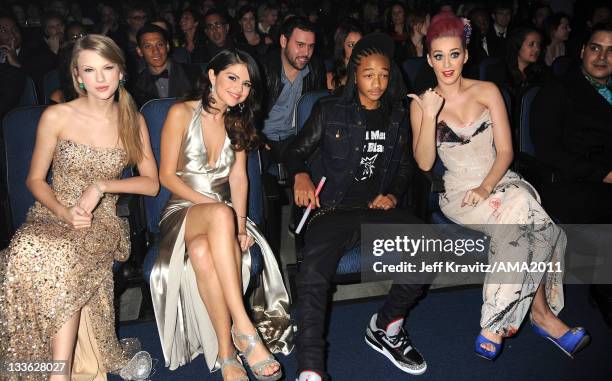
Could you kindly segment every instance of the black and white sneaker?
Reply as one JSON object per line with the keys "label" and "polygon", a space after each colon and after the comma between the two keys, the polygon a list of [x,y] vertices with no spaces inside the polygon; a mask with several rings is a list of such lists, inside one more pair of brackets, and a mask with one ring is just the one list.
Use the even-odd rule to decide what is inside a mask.
{"label": "black and white sneaker", "polygon": [[405,372],[414,375],[419,375],[424,373],[427,369],[427,365],[421,354],[413,345],[409,337],[403,328],[404,319],[399,319],[394,321],[388,325],[386,330],[378,328],[376,323],[378,314],[374,314],[372,317],[366,330],[365,341],[368,345],[388,358],[396,367]]}

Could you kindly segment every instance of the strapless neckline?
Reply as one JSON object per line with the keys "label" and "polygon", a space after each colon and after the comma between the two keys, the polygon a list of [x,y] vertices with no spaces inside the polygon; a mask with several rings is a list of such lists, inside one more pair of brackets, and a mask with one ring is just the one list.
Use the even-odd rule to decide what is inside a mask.
{"label": "strapless neckline", "polygon": [[125,152],[124,148],[118,147],[97,147],[82,143],[80,143],[70,139],[59,138],[58,140],[59,144],[70,144],[74,146],[85,148],[92,150],[99,151],[116,151]]}
{"label": "strapless neckline", "polygon": [[[460,127],[454,126],[452,126],[452,127],[463,128],[468,126],[471,125],[477,124],[477,122],[481,122],[489,112],[489,108],[485,108],[481,114],[475,119],[472,121],[461,124]],[[443,119],[438,122],[438,124],[442,124],[451,127],[451,125],[445,120]]]}

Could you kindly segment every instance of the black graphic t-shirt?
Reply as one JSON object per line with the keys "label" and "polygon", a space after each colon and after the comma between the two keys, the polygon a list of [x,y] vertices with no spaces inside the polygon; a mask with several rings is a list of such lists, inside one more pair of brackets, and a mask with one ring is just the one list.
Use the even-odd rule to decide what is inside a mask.
{"label": "black graphic t-shirt", "polygon": [[364,110],[366,119],[366,130],[363,151],[359,166],[355,172],[355,176],[353,182],[343,200],[341,205],[362,205],[371,201],[376,197],[380,186],[380,168],[383,164],[387,119],[382,107],[374,110]]}

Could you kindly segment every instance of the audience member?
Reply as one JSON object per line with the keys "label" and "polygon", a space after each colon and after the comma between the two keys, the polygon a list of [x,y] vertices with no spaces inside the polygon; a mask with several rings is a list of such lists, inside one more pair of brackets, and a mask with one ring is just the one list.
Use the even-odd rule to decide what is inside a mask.
{"label": "audience member", "polygon": [[402,46],[410,37],[407,20],[407,12],[402,2],[394,1],[387,9],[385,13],[386,25],[386,31],[397,45]]}
{"label": "audience member", "polygon": [[569,15],[557,13],[548,18],[546,25],[546,30],[548,42],[545,50],[544,61],[550,67],[557,57],[566,56],[566,46],[565,44],[569,37],[571,31]]}
{"label": "audience member", "polygon": [[202,18],[201,14],[193,8],[187,8],[182,11],[179,21],[179,28],[181,33],[179,46],[183,46],[191,56],[191,62],[196,62],[197,56],[201,50],[204,44],[205,36],[202,31],[204,25],[200,26]]}
{"label": "audience member", "polygon": [[550,7],[547,3],[539,2],[532,7],[531,12],[530,20],[533,27],[539,29],[540,31],[544,31],[547,19],[551,16],[552,12]]}
{"label": "audience member", "polygon": [[59,88],[54,90],[49,96],[50,103],[55,104],[67,102],[71,101],[80,95],[75,91],[73,81],[72,83],[73,68],[71,67],[72,51],[75,43],[78,39],[68,41],[68,42],[60,49],[58,63]]}
{"label": "audience member", "polygon": [[[430,23],[430,15],[424,8],[418,8],[410,12],[407,18],[408,28],[410,36],[405,46],[405,58],[416,57],[424,57],[426,54],[424,39],[427,33]],[[396,62],[400,63],[404,60]]]}
{"label": "audience member", "polygon": [[99,34],[106,35],[110,35],[118,32],[119,26],[119,18],[115,10],[111,5],[107,4],[103,4],[100,8],[99,13],[99,21],[94,28],[95,32]]}
{"label": "audience member", "polygon": [[240,28],[235,37],[235,41],[238,47],[250,53],[255,57],[261,57],[266,53],[272,41],[269,37],[258,31],[256,20],[256,9],[250,6],[243,6],[238,11],[236,18]]}
{"label": "audience member", "polygon": [[327,73],[327,86],[328,90],[333,91],[338,90],[346,84],[347,68],[350,57],[354,46],[360,40],[364,34],[363,30],[358,22],[349,18],[339,25],[335,32],[334,41],[334,46],[333,67]]}
{"label": "audience member", "polygon": [[179,63],[168,57],[170,47],[164,29],[152,24],[146,24],[139,31],[137,35],[138,44],[137,53],[146,61],[146,68],[135,79],[131,85],[131,93],[139,108],[150,99],[170,97],[182,97],[194,89],[201,72],[200,68]]}
{"label": "audience member", "polygon": [[272,40],[275,45],[278,40],[279,34],[277,28],[277,23],[279,16],[279,8],[275,3],[267,1],[260,5],[257,11],[258,22],[257,27],[258,31],[264,35]]}
{"label": "audience member", "polygon": [[145,64],[143,60],[138,55],[136,51],[137,47],[137,41],[136,37],[138,30],[144,26],[148,19],[148,11],[143,5],[135,4],[128,8],[126,15],[126,27],[119,28],[116,33],[109,35],[122,49],[124,52],[128,69],[128,78],[133,78],[144,68]]}
{"label": "audience member", "polygon": [[284,22],[281,28],[280,49],[272,49],[262,60],[262,66],[265,76],[265,82],[267,93],[265,110],[266,114],[263,130],[266,140],[267,147],[269,147],[273,162],[277,163],[281,162],[282,153],[295,136],[295,130],[293,126],[293,114],[295,105],[300,96],[307,92],[326,88],[326,79],[323,65],[313,54],[315,43],[315,35],[312,24],[307,20],[301,17],[291,17]]}
{"label": "audience member", "polygon": [[509,27],[512,20],[512,4],[504,0],[501,0],[496,3],[492,10],[491,17],[493,21],[492,25],[487,35],[487,45],[488,55],[493,57],[504,58],[506,51],[506,39],[509,32]]}

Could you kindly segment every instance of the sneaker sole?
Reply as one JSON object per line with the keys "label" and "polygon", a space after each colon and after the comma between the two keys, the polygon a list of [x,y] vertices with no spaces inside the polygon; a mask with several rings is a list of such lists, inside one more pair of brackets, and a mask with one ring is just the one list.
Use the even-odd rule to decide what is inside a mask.
{"label": "sneaker sole", "polygon": [[371,348],[382,354],[390,360],[396,367],[404,372],[414,375],[422,375],[427,369],[426,362],[424,368],[416,370],[411,369],[406,367],[399,363],[395,359],[390,353],[383,348],[380,348],[376,343],[371,341],[376,339],[371,338],[369,328],[366,332],[365,341]]}

